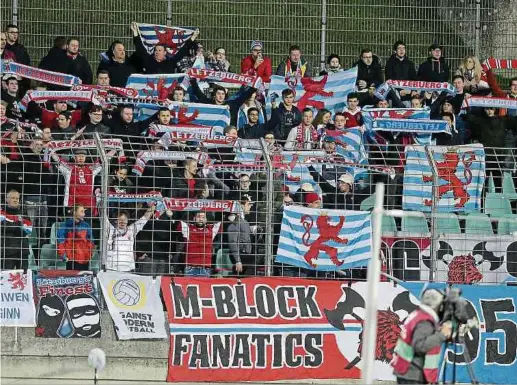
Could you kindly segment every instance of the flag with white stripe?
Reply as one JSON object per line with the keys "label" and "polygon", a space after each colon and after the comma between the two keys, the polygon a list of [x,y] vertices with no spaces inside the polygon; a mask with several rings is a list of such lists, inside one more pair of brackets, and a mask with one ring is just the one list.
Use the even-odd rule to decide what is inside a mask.
{"label": "flag with white stripe", "polygon": [[438,212],[470,212],[480,210],[482,191],[485,181],[485,152],[482,144],[473,144],[471,145],[454,147],[440,146],[428,147],[432,157],[436,163],[438,178],[437,183],[433,178],[433,172],[424,146],[409,145],[405,149],[406,165],[404,170],[403,191],[403,209],[427,212],[431,212],[433,201],[433,185],[435,185],[436,204]]}
{"label": "flag with white stripe", "polygon": [[[199,126],[216,127],[212,133],[221,133],[225,126],[230,125],[230,111],[228,106],[222,106],[197,103],[181,103],[174,102],[168,103],[168,107],[171,112],[171,124],[176,125],[188,125]],[[161,106],[150,103],[139,103],[135,105],[137,109],[137,115],[136,120],[140,121],[149,118],[159,110]]]}
{"label": "flag with white stripe", "polygon": [[292,89],[295,93],[295,102],[298,108],[302,110],[308,106],[316,110],[324,108],[328,109],[333,112],[342,111],[346,104],[347,95],[355,90],[355,85],[357,77],[357,66],[348,70],[332,74],[311,78],[307,77],[303,78],[292,77],[288,78],[282,76],[272,75],[271,80],[266,108],[268,118],[271,114],[271,104],[274,100],[278,105],[281,101],[281,94],[284,89]]}
{"label": "flag with white stripe", "polygon": [[303,207],[289,206],[284,208],[278,249],[276,258],[276,262],[289,264],[298,267],[315,270],[332,271],[366,266],[372,255],[372,236],[371,213],[363,211],[329,210],[313,209]]}
{"label": "flag with white stripe", "polygon": [[172,26],[171,27],[159,25],[140,23],[136,23],[139,35],[143,45],[149,54],[153,53],[156,44],[164,44],[169,55],[174,55],[178,51],[193,34],[195,30]]}
{"label": "flag with white stripe", "polygon": [[160,100],[164,100],[171,94],[172,94],[176,86],[181,86],[186,75],[187,74],[132,74],[128,79],[126,86],[126,88],[134,89],[138,91],[138,95],[142,97],[155,98]]}

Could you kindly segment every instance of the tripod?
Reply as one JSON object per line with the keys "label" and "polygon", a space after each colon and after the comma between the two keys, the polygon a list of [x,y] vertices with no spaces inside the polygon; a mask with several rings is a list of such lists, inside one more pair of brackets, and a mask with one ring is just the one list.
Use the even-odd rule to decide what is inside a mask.
{"label": "tripod", "polygon": [[[468,332],[468,328],[466,324],[460,324],[459,328],[457,328],[458,323],[455,319],[453,322],[453,339],[447,342],[446,348],[444,354],[447,354],[448,349],[450,345],[454,345],[453,349],[454,353],[452,376],[452,382],[449,384],[456,384],[456,366],[457,348],[459,344],[463,349],[463,355],[469,376],[472,384],[479,384],[471,364],[471,359],[465,343],[465,333]],[[447,384],[446,380],[447,368],[447,357],[444,357],[444,368],[442,378],[442,383]]]}

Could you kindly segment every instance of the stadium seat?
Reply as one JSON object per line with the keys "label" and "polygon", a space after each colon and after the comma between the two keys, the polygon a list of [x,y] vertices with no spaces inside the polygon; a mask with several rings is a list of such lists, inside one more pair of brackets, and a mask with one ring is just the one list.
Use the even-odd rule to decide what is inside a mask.
{"label": "stadium seat", "polygon": [[509,199],[502,194],[488,193],[485,198],[484,205],[484,210],[485,214],[492,216],[497,217],[503,216],[508,214],[512,214],[512,210],[511,205]]}
{"label": "stadium seat", "polygon": [[95,248],[93,255],[90,261],[90,267],[89,267],[91,271],[98,272],[101,268],[100,252],[99,252],[98,248]]}
{"label": "stadium seat", "polygon": [[503,175],[502,188],[503,195],[507,198],[511,200],[516,200],[517,198],[517,194],[514,183],[512,174],[504,171]]}
{"label": "stadium seat", "polygon": [[501,220],[498,222],[497,231],[498,235],[510,235],[517,231],[517,215],[513,214],[508,214],[503,216],[502,216],[498,219],[507,219],[505,220]]}
{"label": "stadium seat", "polygon": [[231,273],[233,268],[233,264],[230,258],[229,254],[229,250],[221,248],[217,251],[216,256],[215,272],[217,276],[222,277],[227,276]]}
{"label": "stadium seat", "polygon": [[59,227],[61,224],[61,222],[56,222],[52,224],[50,236],[50,244],[55,245],[56,245],[57,235],[57,231]]}
{"label": "stadium seat", "polygon": [[428,224],[424,214],[420,212],[418,217],[410,216],[404,216],[402,219],[402,232],[425,234],[429,232]]}
{"label": "stadium seat", "polygon": [[439,234],[461,234],[461,229],[459,221],[457,215],[453,213],[449,213],[447,217],[436,217],[436,229]]}
{"label": "stadium seat", "polygon": [[40,251],[40,268],[56,268],[57,260],[58,260],[57,249],[55,244],[46,244],[44,245],[43,245]]}
{"label": "stadium seat", "polygon": [[375,194],[373,194],[363,200],[360,205],[360,210],[363,211],[369,211],[373,209],[374,208],[375,200]]}
{"label": "stadium seat", "polygon": [[489,218],[487,214],[474,212],[467,215],[466,222],[465,230],[466,234],[483,235],[493,235],[493,231],[491,223]]}
{"label": "stadium seat", "polygon": [[394,217],[390,216],[383,215],[382,220],[382,233],[387,233],[385,232],[393,233],[397,232],[397,226]]}
{"label": "stadium seat", "polygon": [[494,179],[492,174],[491,173],[488,182],[488,193],[495,193],[496,191],[496,189]]}

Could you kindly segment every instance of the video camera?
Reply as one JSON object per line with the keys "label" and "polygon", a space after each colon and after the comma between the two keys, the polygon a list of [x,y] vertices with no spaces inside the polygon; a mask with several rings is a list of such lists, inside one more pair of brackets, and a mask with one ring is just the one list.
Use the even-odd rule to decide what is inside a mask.
{"label": "video camera", "polygon": [[469,329],[478,327],[478,320],[475,314],[469,315],[469,305],[468,301],[461,297],[462,293],[461,289],[450,287],[446,289],[445,296],[443,303],[443,314],[441,318],[441,322],[451,321],[453,324],[464,325]]}

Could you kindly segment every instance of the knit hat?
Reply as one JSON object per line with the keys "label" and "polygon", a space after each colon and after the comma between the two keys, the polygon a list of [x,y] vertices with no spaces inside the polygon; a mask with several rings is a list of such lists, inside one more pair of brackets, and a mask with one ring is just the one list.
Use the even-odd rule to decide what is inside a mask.
{"label": "knit hat", "polygon": [[336,54],[332,54],[328,56],[327,60],[327,64],[331,64],[330,63],[333,58],[337,58],[339,62],[340,63],[341,63],[340,56]]}
{"label": "knit hat", "polygon": [[351,186],[353,185],[354,181],[354,177],[351,175],[347,173],[344,173],[346,174],[342,174],[339,178],[338,181],[349,184]]}
{"label": "knit hat", "polygon": [[260,49],[263,49],[263,42],[259,40],[254,40],[251,42],[250,49],[253,50],[256,46],[260,47]]}
{"label": "knit hat", "polygon": [[433,44],[429,46],[429,51],[434,51],[432,50],[438,49],[442,50],[443,48],[439,44],[435,43],[433,43]]}
{"label": "knit hat", "polygon": [[306,204],[310,204],[320,200],[320,198],[318,194],[314,192],[313,192],[305,195],[305,202]]}

